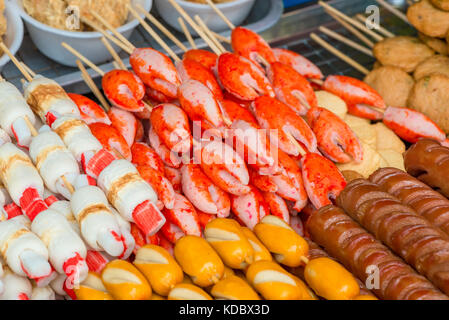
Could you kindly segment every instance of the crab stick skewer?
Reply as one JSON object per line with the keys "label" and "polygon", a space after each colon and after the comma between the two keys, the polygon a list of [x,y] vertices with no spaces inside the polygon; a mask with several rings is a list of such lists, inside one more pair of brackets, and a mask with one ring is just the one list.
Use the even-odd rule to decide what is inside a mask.
{"label": "crab stick skewer", "polygon": [[2,295],[0,295],[0,300],[30,300],[32,293],[32,285],[30,281],[26,278],[18,275],[8,268],[5,268],[5,273],[3,281],[4,281],[5,289]]}

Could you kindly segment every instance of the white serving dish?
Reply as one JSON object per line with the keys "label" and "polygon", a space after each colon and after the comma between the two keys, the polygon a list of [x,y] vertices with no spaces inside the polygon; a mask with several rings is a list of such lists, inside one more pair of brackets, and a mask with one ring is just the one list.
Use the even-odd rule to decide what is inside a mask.
{"label": "white serving dish", "polygon": [[[15,6],[8,1],[5,1],[5,14],[7,22],[7,29],[6,33],[3,38],[3,41],[10,51],[15,55],[19,49],[23,40],[24,32],[24,28],[22,20],[17,10],[15,10]],[[10,60],[9,55],[3,54],[0,58],[0,71]]]}
{"label": "white serving dish", "polygon": [[[186,12],[191,17],[199,15],[201,18],[212,31],[219,32],[229,30],[228,26],[208,4],[195,3],[181,0],[175,0]],[[230,2],[215,4],[234,25],[240,25],[248,16],[256,0],[235,0]],[[182,32],[182,29],[178,22],[179,14],[173,7],[168,0],[155,0],[155,5],[160,15],[169,25],[181,32]],[[187,25],[192,34],[196,35],[196,31],[195,33],[186,22]]]}
{"label": "white serving dish", "polygon": [[[46,25],[36,20],[26,13],[22,4],[22,0],[14,0],[15,4],[21,15],[30,34],[30,36],[37,48],[45,55],[51,59],[56,61],[61,64],[68,66],[76,67],[76,58],[64,48],[61,46],[61,42],[65,42],[80,52],[95,64],[100,64],[111,59],[111,55],[101,41],[102,34],[98,32],[75,32],[57,29]],[[133,31],[140,23],[130,14],[127,23],[116,30],[129,39]],[[150,11],[153,0],[132,0],[132,4],[139,4],[143,6],[145,10]],[[113,44],[115,50],[120,51],[120,49]],[[141,14],[142,18],[145,15]]]}

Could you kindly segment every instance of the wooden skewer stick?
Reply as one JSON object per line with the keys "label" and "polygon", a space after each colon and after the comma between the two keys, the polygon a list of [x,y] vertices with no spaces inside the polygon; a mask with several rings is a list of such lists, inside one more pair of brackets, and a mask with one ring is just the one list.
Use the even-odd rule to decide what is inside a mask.
{"label": "wooden skewer stick", "polygon": [[70,52],[78,58],[95,71],[102,76],[106,73],[94,64],[88,59],[76,50],[66,43],[62,41],[61,45]]}
{"label": "wooden skewer stick", "polygon": [[[373,28],[373,29],[377,31],[385,36],[390,38],[395,36],[395,35],[383,27],[379,24],[377,25]],[[368,18],[361,14],[357,14],[356,17],[357,19],[363,23],[366,23]]]}
{"label": "wooden skewer stick", "polygon": [[32,136],[34,137],[38,135],[38,132],[37,131],[29,119],[28,116],[25,116],[24,119],[25,122],[30,131]]}
{"label": "wooden skewer stick", "polygon": [[115,155],[118,159],[125,159],[125,158],[120,151],[113,147],[111,147],[112,150]]}
{"label": "wooden skewer stick", "polygon": [[216,12],[229,27],[231,30],[235,29],[235,27],[234,25],[223,13],[211,0],[206,0],[206,1],[211,8]]}
{"label": "wooden skewer stick", "polygon": [[384,38],[366,27],[365,25],[360,22],[356,20],[351,18],[333,7],[322,1],[317,2],[325,8],[334,13],[340,17],[347,22],[351,24],[355,27],[369,35],[377,41],[380,41],[384,39]]}
{"label": "wooden skewer stick", "polygon": [[298,151],[301,156],[305,156],[307,153],[307,152],[291,134],[287,132],[284,132],[287,137],[290,141],[295,147]]}
{"label": "wooden skewer stick", "polygon": [[325,10],[327,14],[328,14],[332,17],[351,33],[363,42],[370,48],[374,48],[374,42],[369,39],[359,31],[351,25],[333,13],[327,10]]}
{"label": "wooden skewer stick", "polygon": [[226,52],[227,51],[212,33],[211,31],[201,18],[197,15],[195,15],[194,18],[198,24],[203,30],[206,34],[214,43],[221,52],[222,53]]}
{"label": "wooden skewer stick", "polygon": [[26,80],[30,82],[34,79],[33,78],[27,71],[23,66],[11,52],[7,46],[2,42],[0,42],[0,49],[1,49],[9,56],[11,60],[23,75],[26,79]]}
{"label": "wooden skewer stick", "polygon": [[319,30],[330,37],[335,39],[355,49],[372,57],[373,57],[373,55],[372,50],[369,49],[345,37],[323,26],[319,26]]}
{"label": "wooden skewer stick", "polygon": [[97,13],[94,11],[92,11],[91,14],[98,20],[110,31],[128,47],[133,49],[134,51],[135,47],[135,46],[125,37],[120,33],[108,22]]}
{"label": "wooden skewer stick", "polygon": [[180,5],[174,0],[168,0],[170,3],[187,22],[207,44],[212,50],[215,54],[220,55],[221,53],[219,49],[216,46],[202,30],[190,17]]}
{"label": "wooden skewer stick", "polygon": [[177,61],[177,62],[182,60],[174,53],[174,52],[162,39],[140,16],[134,9],[131,5],[128,5],[128,9],[131,13],[140,23],[144,28],[157,43],[170,55],[173,60]]}
{"label": "wooden skewer stick", "polygon": [[215,39],[216,38],[220,41],[226,43],[231,44],[231,40],[228,38],[224,36],[223,36],[220,34],[213,31],[210,32],[214,35]]}
{"label": "wooden skewer stick", "polygon": [[177,39],[175,35],[174,35],[163,25],[152,15],[148,12],[139,4],[137,4],[136,7],[139,11],[145,15],[149,21],[153,24],[182,50],[185,52],[189,49],[181,42],[181,41]]}
{"label": "wooden skewer stick", "polygon": [[194,41],[190,32],[185,24],[183,19],[180,17],[178,17],[178,22],[182,29],[190,45],[193,49],[197,49],[197,47]]}
{"label": "wooden skewer stick", "polygon": [[133,50],[133,48],[128,47],[128,46],[119,40],[96,24],[90,20],[84,17],[81,17],[81,19],[84,23],[88,25],[98,32],[103,33],[101,34],[112,42],[130,55],[132,54]]}
{"label": "wooden skewer stick", "polygon": [[337,49],[332,46],[317,35],[315,33],[311,33],[310,36],[313,40],[319,44],[327,50],[341,59],[365,75],[369,73],[369,70],[364,67],[354,60]]}
{"label": "wooden skewer stick", "polygon": [[111,107],[96,85],[92,78],[90,76],[80,60],[77,60],[76,63],[82,74],[82,76],[84,80],[90,89],[94,94],[106,112],[110,110]]}
{"label": "wooden skewer stick", "polygon": [[122,60],[117,53],[113,48],[109,42],[105,37],[102,37],[101,40],[107,49],[110,53],[113,58],[118,65],[118,67],[117,69],[127,70],[126,66],[125,65]]}
{"label": "wooden skewer stick", "polygon": [[402,20],[407,23],[410,24],[410,23],[406,15],[402,12],[397,9],[390,4],[383,0],[376,0],[379,4]]}
{"label": "wooden skewer stick", "polygon": [[63,180],[64,184],[70,193],[73,194],[75,191],[74,187],[72,185],[67,179],[65,176],[62,176],[61,179]]}
{"label": "wooden skewer stick", "polygon": [[21,62],[21,64],[28,73],[33,77],[37,76],[36,75],[36,73],[28,66],[23,62]]}

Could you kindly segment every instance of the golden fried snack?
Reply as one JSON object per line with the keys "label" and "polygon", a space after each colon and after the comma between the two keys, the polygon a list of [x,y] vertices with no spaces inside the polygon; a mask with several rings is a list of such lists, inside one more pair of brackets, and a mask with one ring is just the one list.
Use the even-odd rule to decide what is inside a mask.
{"label": "golden fried snack", "polygon": [[422,0],[414,4],[409,7],[407,11],[407,15],[408,19],[413,26],[419,31],[430,37],[444,38],[449,30],[449,12],[443,11],[434,6],[429,0]]}
{"label": "golden fried snack", "polygon": [[415,84],[408,101],[408,107],[424,114],[434,121],[444,132],[449,133],[449,77],[439,74],[434,74],[429,76],[422,78]]}
{"label": "golden fried snack", "polygon": [[123,260],[113,260],[106,265],[102,272],[101,277],[104,286],[111,295],[117,300],[149,300],[152,295],[152,290],[150,285],[144,276],[135,266],[128,262]]}
{"label": "golden fried snack", "polygon": [[402,69],[397,67],[386,65],[388,66],[383,66],[372,71],[365,77],[364,82],[366,83],[376,90],[382,97],[388,106],[397,107],[405,107],[411,90],[414,84],[414,79],[406,72]]}
{"label": "golden fried snack", "polygon": [[384,65],[394,66],[402,69],[406,72],[413,72],[418,64],[434,54],[433,50],[416,38],[408,36],[395,36],[397,37],[387,38],[379,42],[374,46],[373,51],[374,56]]}
{"label": "golden fried snack", "polygon": [[372,69],[374,70],[379,68],[383,66],[382,65],[378,60],[376,60],[373,65],[373,68]]}
{"label": "golden fried snack", "polygon": [[418,34],[419,39],[428,46],[435,51],[440,54],[444,55],[448,55],[449,53],[448,45],[444,39],[430,37],[420,32]]}
{"label": "golden fried snack", "polygon": [[278,264],[272,261],[259,261],[252,264],[248,269],[246,275],[248,282],[267,300],[315,300],[316,298],[309,288],[300,279],[286,271]]}
{"label": "golden fried snack", "polygon": [[254,261],[261,261],[263,260],[268,261],[272,261],[272,257],[270,252],[269,251],[249,228],[245,227],[242,227],[242,231],[250,243],[253,248],[254,252]]}
{"label": "golden fried snack", "polygon": [[385,162],[379,166],[383,168],[386,167],[391,167],[396,168],[400,170],[405,171],[404,164],[404,162],[402,154],[397,152],[394,150],[378,150],[378,152],[381,157]]}
{"label": "golden fried snack", "polygon": [[390,129],[386,125],[381,122],[379,122],[371,126],[375,129],[377,137],[376,149],[377,151],[386,150],[393,150],[401,154],[405,152],[405,145],[403,141]]}
{"label": "golden fried snack", "polygon": [[206,240],[200,237],[187,235],[183,237],[176,242],[174,249],[174,254],[175,258],[185,273],[189,275],[194,283],[195,284],[201,287],[207,287],[216,283],[222,278],[224,271],[224,265],[220,257]]}
{"label": "golden fried snack", "polygon": [[249,285],[247,281],[237,276],[232,276],[225,279],[220,280],[217,284],[215,284],[211,291],[212,296],[216,299],[235,300],[260,300],[260,298],[253,288]]}
{"label": "golden fried snack", "polygon": [[101,277],[97,274],[93,272],[89,271],[88,275],[85,280],[81,283],[79,287],[74,289],[76,296],[78,300],[113,300],[113,298],[108,292],[104,286],[102,282]]}
{"label": "golden fried snack", "polygon": [[254,261],[254,250],[243,232],[239,223],[233,219],[218,218],[212,220],[205,226],[204,233],[206,239],[219,255],[227,266],[234,269],[243,269],[245,268]]}
{"label": "golden fried snack", "polygon": [[440,9],[445,11],[449,11],[449,0],[431,0],[432,4],[436,7]]}
{"label": "golden fried snack", "polygon": [[308,243],[285,222],[281,219],[273,215],[266,215],[254,228],[254,232],[259,239],[268,249],[274,256],[276,260],[280,263],[290,267],[297,267],[303,263],[308,254]]}
{"label": "golden fried snack", "polygon": [[449,57],[441,55],[434,55],[419,64],[415,70],[414,75],[415,80],[418,80],[424,77],[434,74],[441,74],[445,75],[449,77]]}
{"label": "golden fried snack", "polygon": [[208,294],[202,289],[192,284],[188,284],[182,283],[177,285],[172,289],[168,295],[168,300],[212,300],[212,297]]}
{"label": "golden fried snack", "polygon": [[360,291],[359,285],[353,275],[337,262],[327,257],[321,257],[316,259],[312,259],[306,266],[304,270],[304,276],[308,285],[313,289],[316,294],[328,300],[349,300],[359,295]]}
{"label": "golden fried snack", "polygon": [[170,290],[177,284],[183,281],[183,271],[179,265],[166,249],[156,245],[149,244],[142,247],[137,251],[135,261],[132,263],[140,270],[150,283],[153,290],[158,294],[163,296],[167,296]]}

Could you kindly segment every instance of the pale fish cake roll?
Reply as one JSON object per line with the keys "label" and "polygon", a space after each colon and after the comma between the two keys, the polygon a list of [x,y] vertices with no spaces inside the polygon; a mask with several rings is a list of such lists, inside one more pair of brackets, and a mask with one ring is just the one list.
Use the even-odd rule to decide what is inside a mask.
{"label": "pale fish cake roll", "polygon": [[304,270],[304,276],[307,283],[315,292],[318,295],[328,300],[349,300],[359,295],[360,289],[358,284],[353,275],[349,272],[341,265],[335,261],[326,257],[321,257],[309,261]]}
{"label": "pale fish cake roll", "polygon": [[251,286],[246,281],[239,277],[235,276],[231,276],[221,280],[216,284],[215,284],[211,291],[212,296],[216,299],[229,300],[260,300],[260,298]]}
{"label": "pale fish cake roll", "polygon": [[254,261],[259,261],[263,260],[267,261],[271,261],[273,260],[272,256],[270,252],[265,246],[257,237],[252,230],[246,227],[242,227],[242,231],[243,233],[246,237],[253,248],[254,252]]}
{"label": "pale fish cake roll", "polygon": [[200,237],[187,235],[183,237],[176,242],[174,249],[174,254],[175,258],[185,273],[189,275],[192,279],[193,283],[201,287],[207,287],[216,283],[221,279],[224,273],[224,264],[220,257],[206,240]]}
{"label": "pale fish cake roll", "polygon": [[248,269],[246,275],[248,282],[267,300],[308,300],[315,299],[312,293],[303,282],[296,277],[289,273],[276,263],[272,261],[259,261],[252,264]]}
{"label": "pale fish cake roll", "polygon": [[127,261],[121,260],[115,260],[108,263],[101,273],[101,278],[104,285],[108,292],[117,300],[149,300],[152,295],[152,290],[150,285],[142,273],[137,268]]}
{"label": "pale fish cake roll", "polygon": [[204,233],[206,239],[217,252],[227,266],[234,269],[243,269],[245,268],[254,261],[254,251],[251,245],[242,231],[238,222],[232,219],[218,218],[208,223],[205,228]]}
{"label": "pale fish cake roll", "polygon": [[80,112],[77,106],[60,85],[54,80],[38,75],[30,82],[24,85],[24,95],[26,100],[35,113],[38,114],[42,121],[51,125],[54,120],[59,117],[69,115],[80,117]]}
{"label": "pale fish cake roll", "polygon": [[175,286],[170,292],[168,296],[167,300],[213,300],[211,296],[198,286],[191,284],[182,283]]}
{"label": "pale fish cake roll", "polygon": [[267,248],[270,252],[274,254],[275,259],[279,262],[290,267],[298,267],[307,257],[309,248],[307,242],[286,223],[281,219],[272,215],[268,215],[262,219],[262,221],[253,228],[256,235]]}
{"label": "pale fish cake roll", "polygon": [[154,292],[162,296],[167,296],[172,288],[183,281],[183,272],[180,266],[167,250],[159,246],[150,244],[142,247],[137,251],[135,260],[133,263],[144,275],[148,280]]}
{"label": "pale fish cake roll", "polygon": [[64,182],[62,178],[63,176],[72,186],[76,178],[76,177],[80,175],[80,171],[78,163],[72,154],[66,147],[60,137],[47,126],[43,126],[38,135],[33,138],[29,148],[29,154],[44,181],[47,188],[54,193],[61,193],[65,198],[70,199],[71,194]]}
{"label": "pale fish cake roll", "polygon": [[74,289],[76,296],[78,300],[114,300],[112,296],[108,292],[105,287],[101,279],[100,275],[93,272],[89,272],[87,278],[81,283],[79,287]]}

